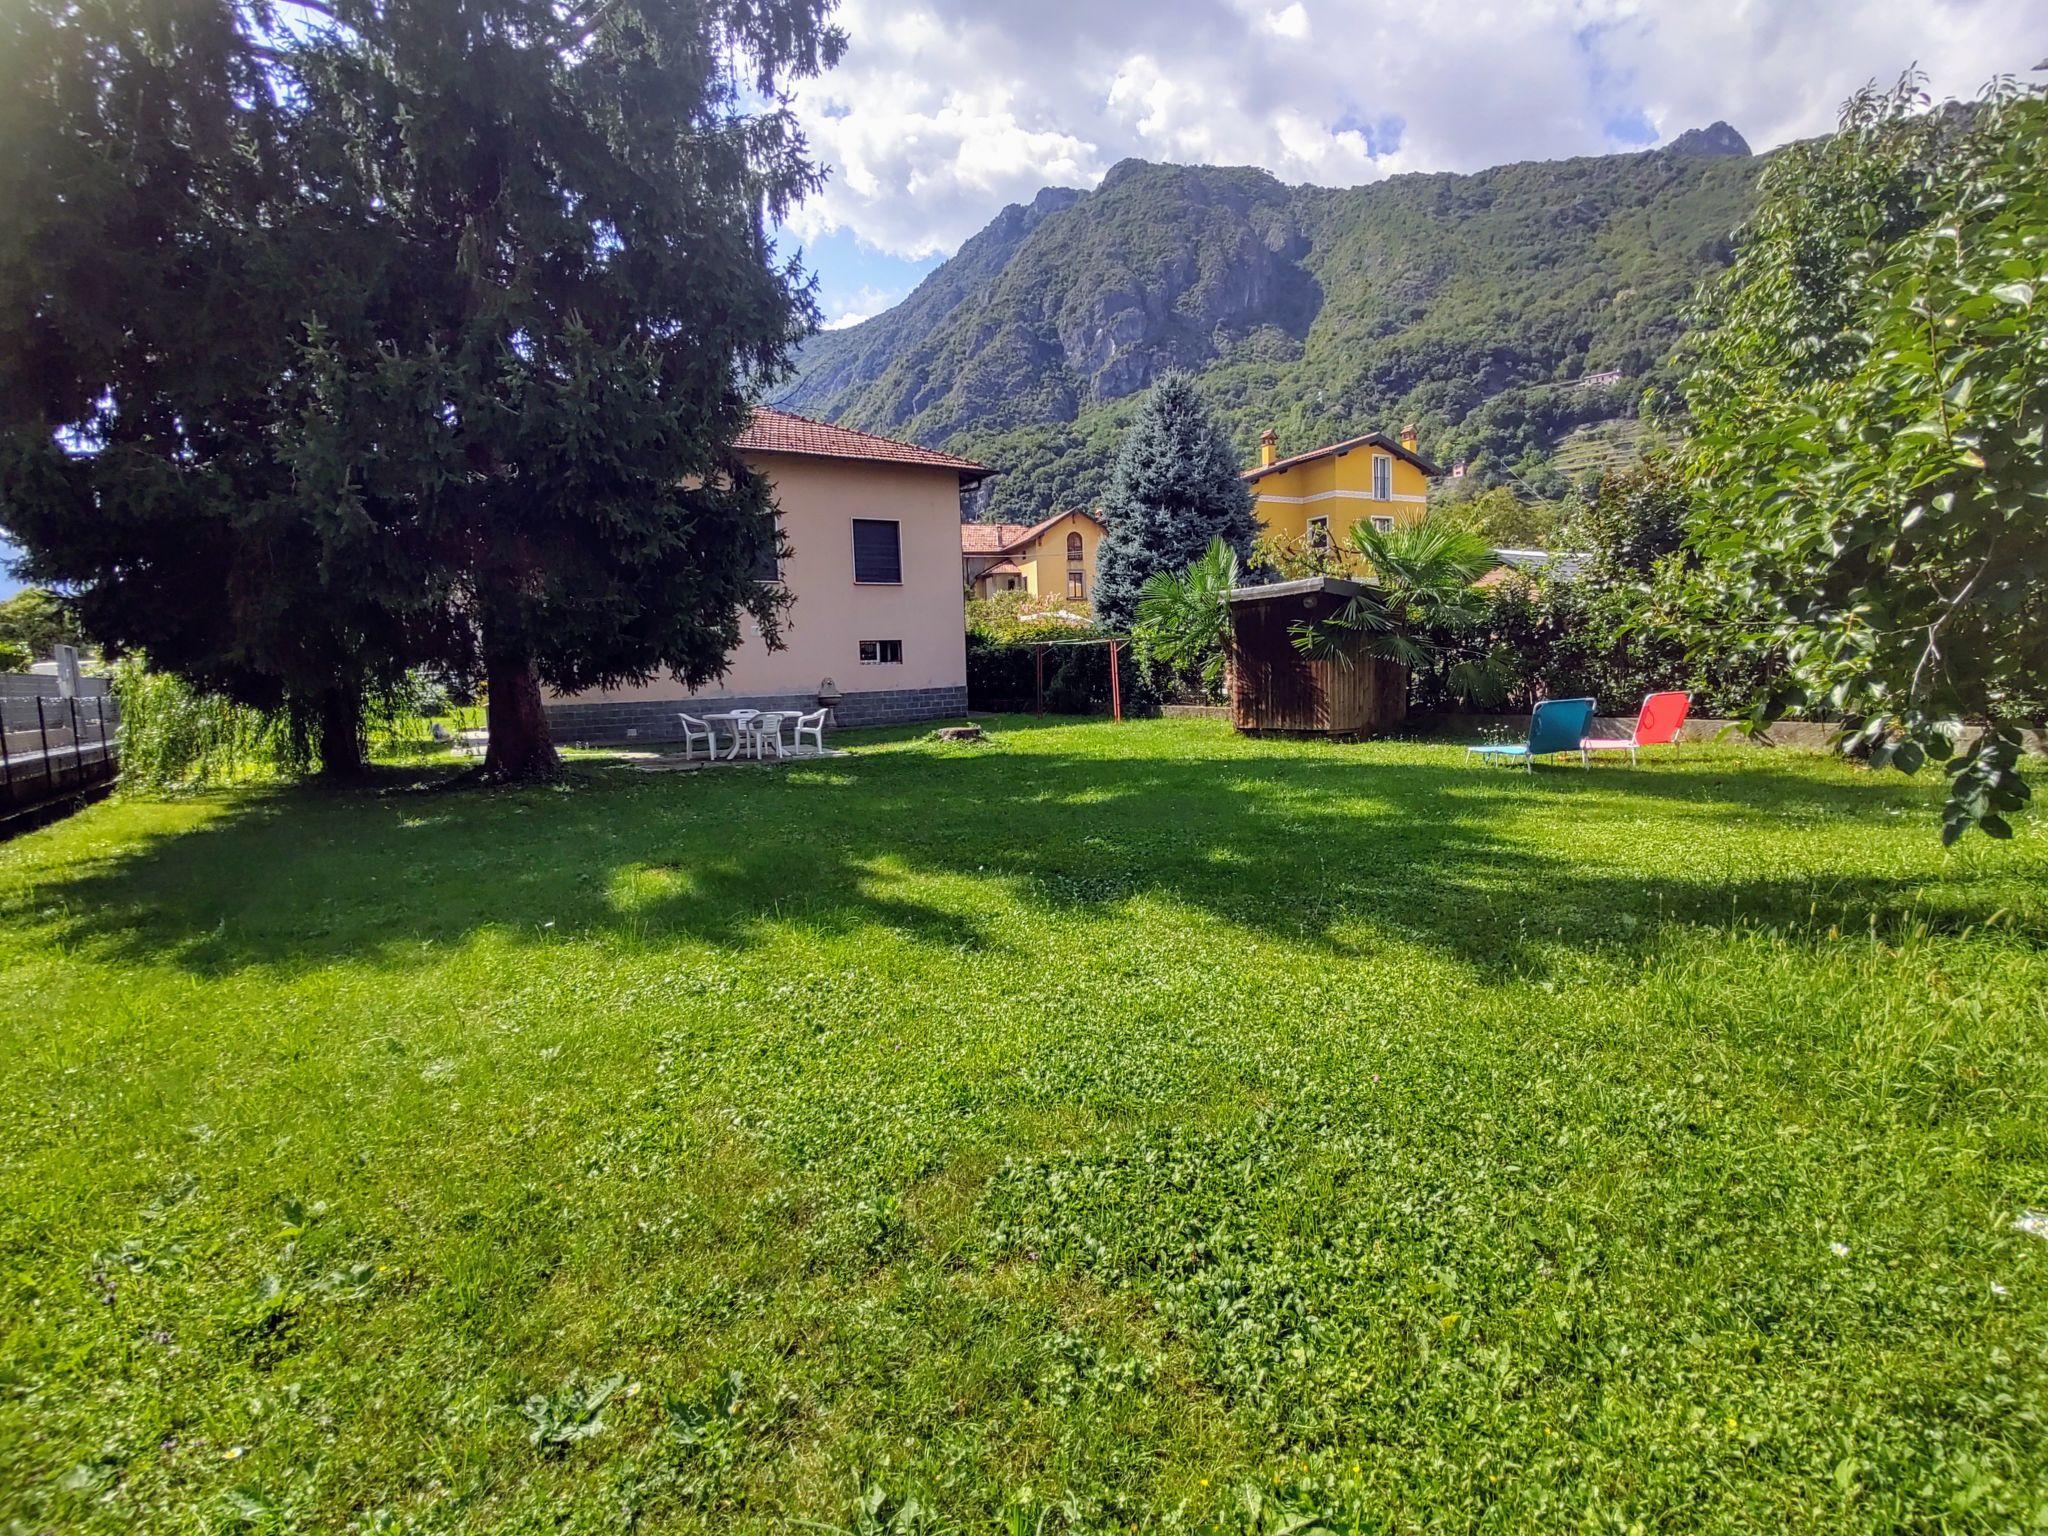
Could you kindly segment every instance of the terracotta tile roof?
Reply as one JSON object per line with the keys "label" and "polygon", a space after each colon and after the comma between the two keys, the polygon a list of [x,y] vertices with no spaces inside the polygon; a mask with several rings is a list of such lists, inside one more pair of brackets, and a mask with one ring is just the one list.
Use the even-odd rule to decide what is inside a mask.
{"label": "terracotta tile roof", "polygon": [[1001,553],[1027,531],[1028,525],[1005,523],[963,523],[961,527],[962,555],[991,555]]}
{"label": "terracotta tile roof", "polygon": [[1363,446],[1373,446],[1389,452],[1413,464],[1430,478],[1443,474],[1438,465],[1383,434],[1375,432],[1365,434],[1281,459],[1271,465],[1257,466],[1242,472],[1241,478],[1248,482],[1315,460],[1344,453]]}
{"label": "terracotta tile roof", "polygon": [[1059,511],[1033,525],[970,523],[962,523],[962,555],[998,554],[1017,548],[1068,516],[1082,516],[1100,524],[1102,520],[1098,514],[1086,510],[1071,509]]}
{"label": "terracotta tile roof", "polygon": [[752,420],[736,443],[744,450],[914,465],[954,470],[964,478],[983,479],[996,472],[976,461],[869,433],[822,423],[768,407],[757,407]]}

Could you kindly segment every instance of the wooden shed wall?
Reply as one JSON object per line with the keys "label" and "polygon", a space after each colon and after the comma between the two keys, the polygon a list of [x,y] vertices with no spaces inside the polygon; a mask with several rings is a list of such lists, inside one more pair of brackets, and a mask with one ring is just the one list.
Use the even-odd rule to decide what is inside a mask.
{"label": "wooden shed wall", "polygon": [[1322,592],[1263,600],[1242,601],[1232,604],[1231,706],[1237,729],[1366,736],[1406,717],[1408,679],[1404,668],[1379,658],[1361,659],[1351,664],[1306,660],[1294,646],[1293,626],[1326,618],[1340,607],[1342,601]]}

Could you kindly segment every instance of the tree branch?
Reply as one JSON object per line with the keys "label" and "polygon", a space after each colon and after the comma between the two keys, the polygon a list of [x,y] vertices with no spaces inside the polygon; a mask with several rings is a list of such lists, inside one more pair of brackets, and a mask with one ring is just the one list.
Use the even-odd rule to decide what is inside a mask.
{"label": "tree branch", "polygon": [[1926,645],[1915,669],[1908,693],[1909,700],[1916,702],[1920,699],[1927,670],[1940,656],[1938,641],[1942,631],[1954,616],[1967,602],[1985,574],[1990,570],[1997,553],[1997,541],[1995,537],[1983,561],[1952,600],[1947,601],[1940,615],[1928,626]]}

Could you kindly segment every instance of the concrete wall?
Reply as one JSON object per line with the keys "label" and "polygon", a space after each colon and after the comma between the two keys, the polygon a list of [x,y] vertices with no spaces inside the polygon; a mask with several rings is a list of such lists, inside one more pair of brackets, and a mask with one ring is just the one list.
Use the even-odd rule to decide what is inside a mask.
{"label": "concrete wall", "polygon": [[[674,713],[687,706],[693,713],[738,707],[814,709],[824,680],[830,679],[842,697],[833,717],[838,725],[880,724],[961,714],[966,706],[965,640],[962,607],[958,480],[955,471],[798,455],[763,454],[753,462],[771,478],[791,554],[782,562],[782,580],[793,600],[783,619],[783,649],[771,651],[750,631],[718,683],[693,692],[666,676],[638,686],[546,698],[550,725],[561,740],[669,739],[679,733]],[[852,522],[859,517],[899,521],[902,582],[888,585],[857,584],[853,578]],[[901,663],[862,663],[858,644],[865,640],[900,640]]]}
{"label": "concrete wall", "polygon": [[[0,674],[0,697],[20,699],[37,697],[56,698],[60,691],[59,680],[55,672],[45,673],[20,673]],[[88,675],[81,679],[81,697],[93,697],[109,694],[111,690],[110,678]]]}
{"label": "concrete wall", "polygon": [[[1479,714],[1441,713],[1409,717],[1404,734],[1478,741],[1490,738],[1516,738],[1526,733],[1528,714]],[[1763,739],[1771,746],[1795,750],[1832,751],[1836,726],[1826,722],[1783,721],[1770,728]],[[1712,742],[1736,722],[1714,717],[1690,718],[1680,732],[1682,742]],[[1594,718],[1589,734],[1600,737],[1627,738],[1634,728],[1634,716]],[[1165,717],[1229,719],[1229,709],[1215,706],[1164,705],[1158,712]],[[2024,750],[2031,756],[2048,757],[2048,732],[2032,731],[2023,734]],[[1744,745],[1750,740],[1737,729],[1727,739]]]}
{"label": "concrete wall", "polygon": [[[1409,726],[1417,734],[1460,736],[1475,740],[1491,737],[1518,738],[1526,734],[1529,714],[1474,714],[1446,713],[1411,718]],[[1832,751],[1839,726],[1831,722],[1782,721],[1770,727],[1761,739],[1767,745],[1798,750]],[[1691,717],[1680,730],[1680,741],[1705,743],[1720,739],[1746,744],[1751,740],[1733,720],[1713,717]],[[1635,717],[1595,717],[1587,733],[1593,737],[1627,738],[1634,729]],[[2048,733],[2032,731],[2023,733],[2023,749],[2032,756],[2048,756]]]}
{"label": "concrete wall", "polygon": [[[815,694],[764,694],[736,696],[714,702],[641,699],[572,702],[548,706],[550,725],[558,743],[674,742],[683,736],[678,712],[744,708],[808,713],[818,707]],[[967,691],[964,684],[956,687],[848,693],[834,709],[827,725],[835,729],[915,723],[928,720],[964,717],[967,712]]]}

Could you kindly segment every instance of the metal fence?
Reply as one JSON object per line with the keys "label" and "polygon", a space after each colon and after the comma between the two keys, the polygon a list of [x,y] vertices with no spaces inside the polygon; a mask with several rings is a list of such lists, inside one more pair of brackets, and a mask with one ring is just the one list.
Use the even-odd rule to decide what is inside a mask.
{"label": "metal fence", "polygon": [[119,769],[118,706],[108,694],[73,697],[38,694],[0,694],[0,811],[20,809],[113,779]]}

